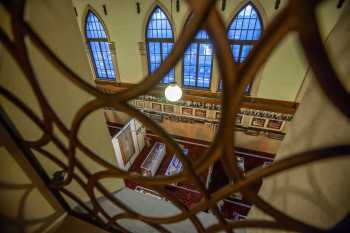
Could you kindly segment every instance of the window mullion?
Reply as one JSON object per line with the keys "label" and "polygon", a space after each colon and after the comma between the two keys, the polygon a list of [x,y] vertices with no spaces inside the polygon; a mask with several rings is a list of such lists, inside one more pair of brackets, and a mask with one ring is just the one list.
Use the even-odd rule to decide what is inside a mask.
{"label": "window mullion", "polygon": [[[93,12],[89,10],[88,14],[85,20],[85,36],[88,46],[91,61],[94,68],[95,73],[95,77],[99,79],[115,80],[117,76],[117,68],[111,52],[110,44],[106,35],[107,34],[106,29],[101,21]],[[108,44],[105,49],[107,51],[103,51],[103,44]],[[109,75],[108,70],[113,71],[114,75]],[[105,77],[101,77],[103,72],[105,73]],[[92,49],[92,45],[94,45],[94,50]],[[109,61],[112,65],[110,66]]]}
{"label": "window mullion", "polygon": [[[157,70],[162,63],[163,61],[163,45],[162,41],[158,42],[160,43],[160,58],[161,62],[158,67]],[[164,83],[164,78],[166,77],[162,77],[161,83],[165,84]]]}
{"label": "window mullion", "polygon": [[[146,32],[145,36],[147,44],[147,48],[148,66],[151,71],[151,65],[157,65],[157,62],[150,63],[151,57],[159,59],[158,58],[160,55],[158,67],[161,65],[168,55],[169,51],[168,50],[168,43],[174,43],[174,37],[172,28],[169,20],[163,11],[159,7],[155,7],[153,11],[149,17],[148,22],[146,28]],[[154,51],[152,55],[150,51],[149,43],[153,43],[159,46],[159,54]],[[164,83],[169,82],[169,75],[167,81],[164,76],[160,82],[164,84]],[[162,16],[159,18],[154,14],[159,14]],[[169,33],[168,35],[168,30],[171,30],[171,37]],[[166,48],[163,48],[163,44],[165,44]]]}
{"label": "window mullion", "polygon": [[237,63],[241,63],[241,58],[243,49],[243,45],[245,44],[241,43],[240,42],[240,46],[239,55],[237,61]]}
{"label": "window mullion", "polygon": [[195,87],[197,87],[198,80],[198,76],[199,60],[199,51],[200,43],[197,41],[196,40],[197,46],[196,61],[196,70],[195,83]]}

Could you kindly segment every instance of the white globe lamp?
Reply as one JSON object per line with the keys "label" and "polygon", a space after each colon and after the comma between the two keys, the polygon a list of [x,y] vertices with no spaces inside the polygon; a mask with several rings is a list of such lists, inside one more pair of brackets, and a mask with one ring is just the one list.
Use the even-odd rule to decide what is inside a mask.
{"label": "white globe lamp", "polygon": [[165,92],[165,96],[168,101],[174,102],[180,100],[182,96],[182,89],[175,83],[171,83],[170,85],[166,87]]}

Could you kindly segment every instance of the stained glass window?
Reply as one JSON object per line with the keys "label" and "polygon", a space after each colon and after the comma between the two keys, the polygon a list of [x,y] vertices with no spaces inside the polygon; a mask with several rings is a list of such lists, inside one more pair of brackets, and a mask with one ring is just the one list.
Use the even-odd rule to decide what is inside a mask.
{"label": "stained glass window", "polygon": [[[146,40],[147,46],[148,64],[149,72],[153,73],[166,58],[171,51],[173,47],[174,41],[174,36],[173,32],[172,27],[168,18],[158,5],[153,11],[150,16],[148,20],[146,31]],[[166,76],[162,78],[162,83],[166,84],[170,83],[174,81],[174,68],[172,68]]]}
{"label": "stained glass window", "polygon": [[[249,3],[240,9],[233,19],[230,24],[227,32],[234,60],[237,63],[243,63],[251,50],[260,38],[263,31],[263,27],[261,17],[259,13],[253,4]],[[246,86],[246,93],[249,93],[251,85]],[[222,89],[222,83],[220,79],[220,84],[219,88]]]}
{"label": "stained glass window", "polygon": [[96,77],[101,80],[105,80],[114,81],[116,80],[116,73],[113,65],[111,53],[108,38],[106,34],[106,30],[98,17],[97,17],[90,9],[86,17],[85,30],[85,34],[90,54],[91,58],[94,68]]}
{"label": "stained glass window", "polygon": [[184,54],[183,63],[183,86],[190,87],[209,89],[210,87],[212,67],[213,57],[213,47],[210,42],[209,37],[206,31],[200,29],[197,33],[194,39],[186,50]]}

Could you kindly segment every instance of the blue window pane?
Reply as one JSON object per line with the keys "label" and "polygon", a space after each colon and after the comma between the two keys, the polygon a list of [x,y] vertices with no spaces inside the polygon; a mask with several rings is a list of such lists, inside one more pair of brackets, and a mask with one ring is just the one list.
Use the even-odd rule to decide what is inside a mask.
{"label": "blue window pane", "polygon": [[[156,7],[151,14],[148,21],[146,33],[146,38],[148,50],[148,57],[149,69],[152,74],[167,57],[170,53],[173,47],[173,33],[171,25],[167,17],[163,11],[158,7]],[[174,69],[171,69],[168,74],[163,77],[162,83],[169,83],[174,81]]]}
{"label": "blue window pane", "polygon": [[153,58],[154,63],[156,63],[160,64],[162,59],[161,58],[161,54],[154,54],[154,56],[152,56]]}
{"label": "blue window pane", "polygon": [[183,82],[184,86],[196,87],[201,88],[210,88],[211,73],[213,49],[212,45],[210,42],[208,34],[205,30],[199,30],[196,35],[193,41],[190,45],[185,51],[183,62]]}
{"label": "blue window pane", "polygon": [[[234,59],[234,61],[242,62],[246,58],[254,43],[256,41],[260,39],[262,31],[260,16],[254,6],[250,2],[240,10],[233,20],[229,26],[228,33],[228,37],[231,41],[231,47]],[[240,52],[240,45],[244,46]]]}
{"label": "blue window pane", "polygon": [[87,15],[86,22],[85,30],[86,34],[86,37],[90,39],[93,38],[100,38],[107,39],[107,37],[103,26],[102,25],[102,24],[95,14],[91,11],[89,11]]}
{"label": "blue window pane", "polygon": [[195,38],[198,39],[209,39],[209,37],[206,31],[204,30],[199,30],[197,33]]}
{"label": "blue window pane", "polygon": [[261,27],[261,22],[258,17],[256,21],[255,28],[253,28],[257,31],[261,32],[262,26]]}
{"label": "blue window pane", "polygon": [[247,33],[250,33],[246,30],[252,30],[251,35],[255,35],[257,30],[258,31],[260,32],[256,34],[258,35],[262,34],[261,33],[261,22],[260,17],[258,13],[251,3],[247,5],[242,9],[240,11],[236,16],[229,26],[228,34],[228,38],[232,40],[238,40],[236,39],[245,40],[257,40],[260,38],[252,36],[251,39],[247,39]]}
{"label": "blue window pane", "polygon": [[260,31],[256,30],[255,29],[253,36],[253,40],[258,40],[260,37]]}
{"label": "blue window pane", "polygon": [[243,30],[235,30],[233,34],[235,36],[233,37],[235,40],[239,40],[241,36],[241,31]]}
{"label": "blue window pane", "polygon": [[90,42],[90,46],[92,53],[92,55],[94,62],[97,74],[98,77],[102,77],[104,66],[102,59],[102,57],[99,44],[97,43],[99,42]]}
{"label": "blue window pane", "polygon": [[235,24],[236,22],[235,27],[238,29],[243,29],[243,19],[236,19],[235,22],[236,20]]}
{"label": "blue window pane", "polygon": [[248,30],[247,37],[246,36],[247,40],[252,40],[253,38],[254,31],[252,30]]}
{"label": "blue window pane", "polygon": [[249,18],[247,19],[248,18],[244,18],[242,24],[242,29],[248,29],[249,27]]}
{"label": "blue window pane", "polygon": [[231,45],[232,52],[234,59],[235,62],[237,62],[239,57],[240,49],[241,46],[238,44],[235,44]]}
{"label": "blue window pane", "polygon": [[241,56],[240,58],[240,62],[244,61],[244,60],[248,55],[253,46],[251,45],[244,45],[242,48]]}
{"label": "blue window pane", "polygon": [[247,40],[247,30],[241,30],[240,39],[241,40]]}
{"label": "blue window pane", "polygon": [[189,55],[184,55],[184,59],[183,57],[184,61],[185,64],[190,64],[191,60]]}
{"label": "blue window pane", "polygon": [[151,68],[151,72],[154,72],[156,70],[157,66],[156,64],[152,64],[150,66]]}
{"label": "blue window pane", "polygon": [[[252,3],[248,3],[238,12],[231,22],[228,28],[227,35],[229,39],[231,44],[231,48],[234,62],[243,62],[246,58],[256,42],[260,39],[262,32],[262,25],[261,18],[258,12]],[[220,79],[219,84],[219,89],[222,89],[222,82]],[[249,91],[250,89],[249,85],[247,91]]]}
{"label": "blue window pane", "polygon": [[[153,73],[167,57],[171,51],[173,47],[173,43],[148,42],[148,43],[149,64],[151,73]],[[171,69],[168,74],[164,77],[163,78],[162,83],[169,83],[174,81],[174,69]]]}
{"label": "blue window pane", "polygon": [[255,19],[249,19],[249,25],[248,29],[254,30],[257,20],[257,18],[253,18]]}
{"label": "blue window pane", "polygon": [[198,59],[199,64],[203,64],[205,60],[205,57],[203,56],[199,56],[199,61]]}
{"label": "blue window pane", "polygon": [[153,30],[149,29],[147,31],[147,35],[150,35],[148,36],[153,37]]}
{"label": "blue window pane", "polygon": [[195,76],[191,76],[189,84],[191,86],[196,86],[196,83]]}
{"label": "blue window pane", "polygon": [[93,12],[89,10],[87,15],[85,29],[85,33],[90,53],[91,57],[95,70],[95,74],[98,79],[107,80],[116,80],[116,74],[114,70],[111,53],[110,51],[108,39],[105,30],[101,21]]}
{"label": "blue window pane", "polygon": [[[173,43],[162,43],[162,61],[164,61],[167,57],[171,51],[173,47]],[[166,84],[174,81],[174,69],[171,69],[167,75],[163,79],[163,83],[165,83]]]}
{"label": "blue window pane", "polygon": [[200,44],[199,51],[199,57],[201,58],[198,63],[200,67],[199,77],[205,77],[206,82],[202,82],[202,80],[199,81],[201,81],[199,85],[203,85],[201,86],[207,88],[210,86],[206,84],[209,82],[210,83],[211,74],[212,54],[212,45],[210,44]]}
{"label": "blue window pane", "polygon": [[[99,59],[99,64],[98,66],[100,70],[101,78],[114,79],[115,79],[115,74],[113,69],[111,53],[110,54],[109,46],[108,42],[99,42],[99,52],[97,52]],[[98,45],[94,48],[98,49]]]}
{"label": "blue window pane", "polygon": [[158,7],[156,7],[150,16],[147,26],[147,33],[146,37],[149,38],[173,38],[173,33],[171,25],[167,17],[163,11]]}
{"label": "blue window pane", "polygon": [[153,43],[154,47],[154,53],[159,54],[160,54],[160,43],[156,42],[158,43]]}

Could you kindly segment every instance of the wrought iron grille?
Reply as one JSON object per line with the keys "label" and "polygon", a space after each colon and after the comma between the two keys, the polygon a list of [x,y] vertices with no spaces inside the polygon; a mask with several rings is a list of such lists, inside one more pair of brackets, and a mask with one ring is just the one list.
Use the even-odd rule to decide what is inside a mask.
{"label": "wrought iron grille", "polygon": [[[343,115],[350,119],[350,96],[341,84],[330,62],[320,37],[315,15],[315,9],[321,0],[306,1],[300,0],[289,1],[287,7],[280,12],[268,26],[259,42],[247,58],[245,63],[239,66],[234,63],[223,22],[213,0],[188,0],[192,16],[184,28],[171,53],[156,71],[134,87],[112,94],[106,94],[81,79],[59,59],[24,19],[25,1],[0,1],[11,16],[12,29],[14,37],[13,41],[1,28],[0,33],[1,42],[20,67],[39,101],[44,118],[43,120],[29,107],[7,89],[0,87],[0,94],[14,104],[36,124],[45,133],[38,141],[28,141],[18,138],[18,145],[23,148],[33,149],[41,153],[64,170],[67,175],[60,183],[46,182],[52,192],[65,194],[87,211],[89,215],[82,215],[65,206],[70,213],[90,221],[112,232],[130,232],[117,222],[121,219],[136,219],[149,225],[161,232],[170,232],[160,224],[175,223],[187,219],[191,221],[198,232],[216,232],[221,230],[231,232],[238,228],[258,228],[281,229],[303,232],[325,232],[315,226],[309,225],[293,218],[273,207],[250,189],[251,185],[267,177],[294,167],[325,159],[345,156],[350,154],[350,145],[323,148],[303,152],[278,161],[248,176],[243,176],[239,171],[234,152],[234,122],[231,116],[238,112],[240,102],[247,84],[251,83],[254,76],[275,48],[287,34],[293,31],[298,33],[300,42],[317,80],[325,94]],[[218,133],[206,154],[198,161],[191,163],[175,140],[159,126],[129,104],[128,101],[146,93],[159,82],[179,60],[199,28],[202,26],[207,30],[215,47],[221,77],[223,81],[222,116]],[[140,120],[144,125],[163,139],[169,149],[175,153],[184,166],[183,173],[169,177],[145,177],[123,171],[103,160],[78,139],[77,133],[84,119],[93,111],[105,107],[112,107]],[[64,74],[72,83],[95,98],[80,108],[76,115],[71,128],[67,128],[49,103],[39,86],[26,49],[25,38],[29,38],[51,64]],[[168,217],[147,217],[136,212],[111,195],[99,181],[104,178],[125,178],[136,181],[158,192],[180,209],[181,213]],[[241,192],[243,196],[261,210],[271,216],[275,220],[245,220],[229,222],[222,216],[217,206],[218,201],[237,191]],[[170,195],[163,185],[190,179],[205,197],[195,207],[188,209]],[[228,184],[214,193],[209,193],[198,174],[206,169],[217,160],[222,160],[227,175],[237,181],[233,184]],[[112,217],[98,204],[93,189],[98,190],[115,205],[125,212]],[[83,163],[74,156],[77,149],[83,151],[85,155],[105,168],[103,172],[91,173]],[[65,187],[73,181],[77,181],[89,196],[93,207],[89,207],[76,195]],[[199,212],[208,209],[216,216],[218,223],[206,229],[195,214]],[[68,166],[42,148],[51,141],[67,156]],[[53,132],[53,124],[57,125],[60,130],[70,140],[68,149]],[[76,173],[77,169],[89,180],[86,184]],[[100,216],[106,218],[108,222],[104,223]],[[9,120],[1,119],[9,124]]]}

